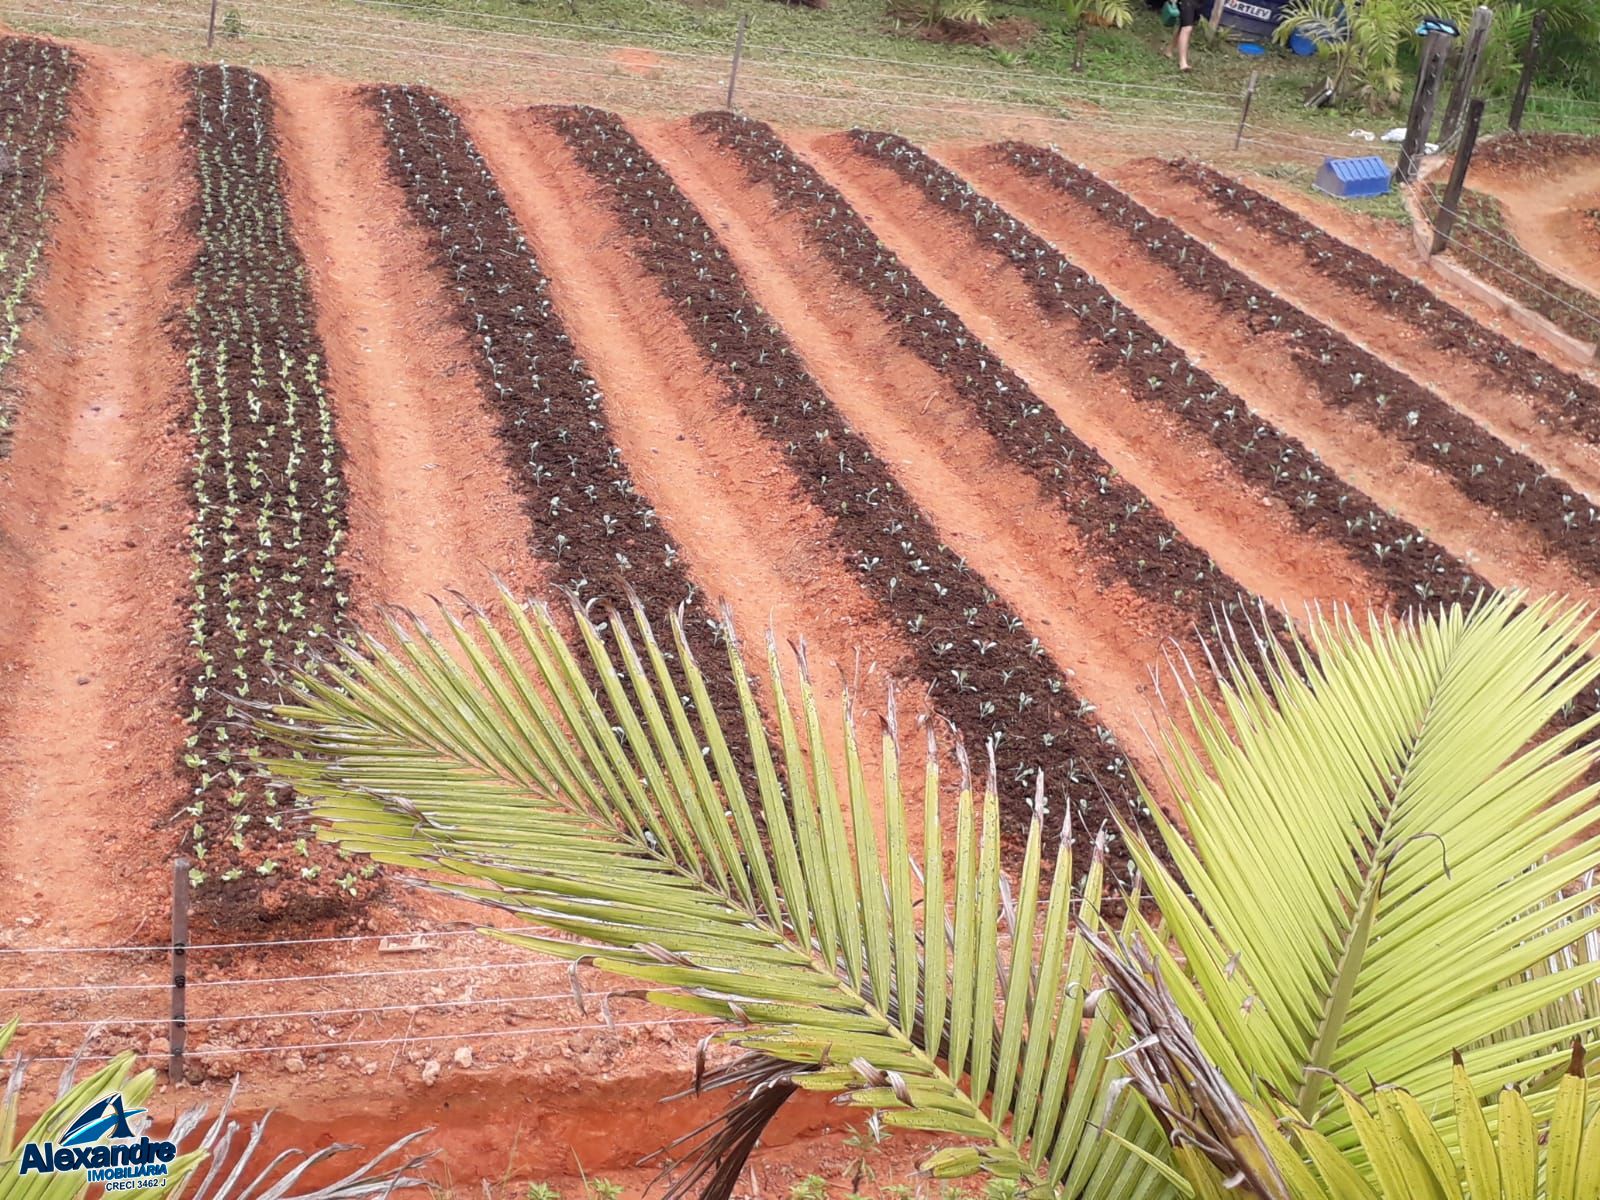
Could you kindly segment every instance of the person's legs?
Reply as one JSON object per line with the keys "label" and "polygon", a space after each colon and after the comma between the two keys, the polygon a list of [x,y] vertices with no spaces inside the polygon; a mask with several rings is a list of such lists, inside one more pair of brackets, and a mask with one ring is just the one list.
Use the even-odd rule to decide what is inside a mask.
{"label": "person's legs", "polygon": [[1188,58],[1188,52],[1193,30],[1198,21],[1201,4],[1201,0],[1179,0],[1179,22],[1171,47],[1176,49],[1180,71],[1187,71],[1191,70]]}

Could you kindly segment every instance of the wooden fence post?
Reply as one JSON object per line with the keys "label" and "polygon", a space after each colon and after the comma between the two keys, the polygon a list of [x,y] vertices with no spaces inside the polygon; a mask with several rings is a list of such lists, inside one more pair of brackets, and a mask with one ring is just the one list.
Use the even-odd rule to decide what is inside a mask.
{"label": "wooden fence post", "polygon": [[1459,133],[1461,123],[1475,86],[1484,47],[1491,29],[1493,14],[1489,8],[1480,4],[1475,10],[1469,29],[1468,38],[1440,128],[1440,144],[1448,147]]}
{"label": "wooden fence post", "polygon": [[748,14],[741,14],[736,35],[736,41],[731,66],[726,102],[726,108],[730,111],[734,111],[735,90],[748,21]]}
{"label": "wooden fence post", "polygon": [[1430,253],[1437,254],[1445,250],[1459,209],[1460,198],[1481,124],[1485,103],[1482,98],[1474,98],[1468,108],[1465,127],[1446,188],[1435,215],[1433,240]]}
{"label": "wooden fence post", "polygon": [[1396,172],[1397,181],[1408,184],[1416,177],[1431,129],[1438,85],[1443,64],[1448,51],[1450,35],[1435,30],[1425,39],[1416,88],[1408,117],[1407,127]]}
{"label": "wooden fence post", "polygon": [[183,1057],[186,1045],[186,1006],[190,884],[188,860],[180,857],[173,863],[171,930],[171,998],[169,1036],[169,1080],[175,1084],[183,1080]]}
{"label": "wooden fence post", "polygon": [[1258,71],[1253,69],[1244,92],[1242,109],[1234,145],[1235,151],[1240,148],[1253,97],[1257,89],[1258,79]]}
{"label": "wooden fence post", "polygon": [[211,0],[210,7],[207,37],[207,45],[208,49],[212,48],[214,44],[218,5],[218,0]]}
{"label": "wooden fence post", "polygon": [[1541,10],[1534,15],[1525,52],[1522,71],[1512,104],[1509,122],[1510,131],[1520,132],[1524,111],[1530,92],[1533,76],[1537,67],[1539,47],[1547,16],[1546,10]]}

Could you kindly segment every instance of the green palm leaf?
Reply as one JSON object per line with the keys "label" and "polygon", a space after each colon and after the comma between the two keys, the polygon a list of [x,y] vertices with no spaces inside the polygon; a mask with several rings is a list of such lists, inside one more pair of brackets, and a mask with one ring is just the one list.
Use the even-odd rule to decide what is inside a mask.
{"label": "green palm leaf", "polygon": [[[570,639],[543,606],[524,607],[507,594],[502,615],[445,613],[438,636],[415,618],[390,623],[390,645],[368,636],[314,673],[296,676],[288,700],[257,723],[283,750],[269,769],[313,802],[330,839],[385,861],[437,872],[434,885],[526,918],[529,930],[499,937],[642,981],[657,1004],[725,1020],[721,1037],[751,1054],[699,1083],[732,1085],[741,1099],[705,1137],[680,1188],[704,1181],[708,1195],[727,1195],[764,1123],[793,1088],[830,1092],[878,1112],[885,1125],[934,1131],[955,1140],[924,1164],[940,1177],[986,1171],[1067,1195],[1135,1200],[1168,1192],[1166,1178],[1128,1146],[1159,1150],[1161,1132],[1116,1079],[1111,1006],[1084,1021],[1091,966],[1086,947],[1069,939],[1073,918],[1098,929],[1099,847],[1080,904],[1071,897],[1071,836],[1061,837],[1046,902],[1042,787],[1020,869],[1020,904],[1006,903],[994,774],[979,797],[962,754],[953,836],[939,821],[943,784],[931,734],[922,770],[922,855],[914,855],[893,699],[881,727],[881,778],[867,781],[854,712],[824,712],[808,681],[801,648],[796,696],[784,690],[777,648],[769,640],[765,723],[730,626],[730,667],[743,692],[742,730],[720,727],[679,623],[673,623],[674,668],[641,611],[598,624],[573,604]],[[755,769],[744,778],[728,749],[743,737]],[[828,730],[842,728],[845,762],[830,757]],[[1121,1140],[1097,1135],[1108,1120]]]}
{"label": "green palm leaf", "polygon": [[1169,780],[1189,842],[1164,828],[1175,870],[1131,830],[1135,855],[1166,922],[1162,936],[1141,936],[1204,1049],[1234,1090],[1266,1108],[1279,1096],[1342,1150],[1366,1163],[1333,1080],[1360,1091],[1372,1082],[1405,1089],[1428,1111],[1451,1099],[1451,1051],[1462,1049],[1473,1080],[1486,1092],[1529,1082],[1528,1099],[1540,1120],[1548,1115],[1571,1038],[1594,1036],[1599,965],[1590,949],[1600,925],[1600,898],[1590,872],[1600,855],[1593,819],[1596,717],[1552,733],[1550,722],[1600,675],[1583,609],[1504,596],[1401,623],[1374,617],[1364,630],[1348,614],[1316,620],[1309,636],[1317,651],[1258,676],[1241,655],[1232,656],[1219,702],[1190,691],[1183,702],[1198,737],[1165,736]]}

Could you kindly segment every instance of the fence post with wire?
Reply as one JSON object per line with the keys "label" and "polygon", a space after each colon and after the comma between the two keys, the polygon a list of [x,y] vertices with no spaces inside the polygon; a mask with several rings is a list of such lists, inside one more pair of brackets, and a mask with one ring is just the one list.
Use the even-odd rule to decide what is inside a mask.
{"label": "fence post with wire", "polygon": [[170,966],[171,988],[170,999],[168,1077],[175,1084],[182,1081],[184,1073],[184,1055],[187,1037],[187,1006],[190,881],[188,860],[180,857],[173,862],[173,886],[171,924]]}

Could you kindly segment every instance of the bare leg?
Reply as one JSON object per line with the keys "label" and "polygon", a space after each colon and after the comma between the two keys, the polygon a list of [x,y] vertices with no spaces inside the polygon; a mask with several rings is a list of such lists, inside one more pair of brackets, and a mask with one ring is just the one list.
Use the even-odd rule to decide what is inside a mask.
{"label": "bare leg", "polygon": [[1194,26],[1183,26],[1178,32],[1176,40],[1178,55],[1179,67],[1181,71],[1190,71],[1190,65],[1188,59],[1188,50]]}

